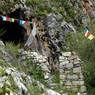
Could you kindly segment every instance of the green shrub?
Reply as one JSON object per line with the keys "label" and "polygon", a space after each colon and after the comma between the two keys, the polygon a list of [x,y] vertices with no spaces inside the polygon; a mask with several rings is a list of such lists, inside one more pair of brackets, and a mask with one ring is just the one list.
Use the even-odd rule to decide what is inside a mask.
{"label": "green shrub", "polygon": [[20,44],[16,45],[12,42],[9,42],[5,43],[5,46],[6,50],[14,56],[17,56],[18,54],[18,49],[20,48]]}

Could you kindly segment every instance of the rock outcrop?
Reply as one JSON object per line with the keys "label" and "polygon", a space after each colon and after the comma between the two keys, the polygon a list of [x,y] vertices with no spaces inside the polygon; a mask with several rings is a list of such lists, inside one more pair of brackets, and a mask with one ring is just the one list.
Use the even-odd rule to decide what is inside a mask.
{"label": "rock outcrop", "polygon": [[[76,13],[75,18],[69,19],[67,23],[65,20],[66,15],[67,17],[67,13],[65,9],[63,15],[59,12],[50,11],[48,14],[46,9],[44,15],[41,17],[39,14],[40,20],[37,17],[39,25],[37,27],[38,31],[34,38],[34,42],[30,47],[32,48],[28,48],[32,51],[28,51],[23,49],[18,50],[18,52],[17,56],[12,55],[9,51],[5,49],[5,46],[1,40],[0,43],[0,65],[1,63],[0,70],[0,95],[36,95],[35,92],[32,92],[33,84],[33,82],[36,83],[39,89],[37,90],[40,90],[39,95],[49,95],[68,95],[68,92],[73,92],[77,94],[78,95],[87,95],[82,70],[82,66],[81,68],[82,63],[78,56],[77,56],[75,52],[63,52],[63,48],[64,50],[66,48],[65,35],[68,32],[72,32],[76,33],[76,29],[74,28],[74,24],[75,26],[83,24],[84,26],[87,25],[87,20],[85,23],[82,17],[86,17],[91,19],[89,21],[95,18],[95,14],[94,7],[95,6],[94,1],[90,0],[80,0],[82,1],[76,0],[69,0],[67,5],[73,6],[74,11],[75,15]],[[26,4],[26,0],[2,0],[0,3],[1,3],[0,10],[0,14],[3,15],[10,15],[16,11],[20,12],[18,17],[20,19],[31,20],[32,16],[38,17],[38,15],[35,15],[38,7],[39,8],[36,3],[33,5],[27,6]],[[49,83],[47,83],[52,89],[53,87],[59,84],[53,84],[52,81],[52,72],[55,71],[59,71],[60,82],[59,86],[61,87],[61,91],[59,91],[60,93],[50,89],[43,89],[44,85],[42,84],[41,88],[39,85],[41,83],[33,79],[31,75],[33,74],[33,73],[29,71],[30,75],[25,74],[24,70],[23,72],[20,71],[11,64],[17,64],[15,65],[23,64],[27,67],[24,63],[25,60],[29,61],[29,64],[37,64],[37,67],[41,67],[41,68],[43,75],[43,79]],[[28,26],[24,26],[24,29],[30,33],[31,29],[31,28],[30,24],[28,28]],[[49,1],[45,1],[48,2],[47,8],[53,9],[50,4]],[[63,94],[64,90],[67,91],[66,94]],[[40,4],[40,6],[45,6],[42,4]],[[33,6],[34,8],[32,9]]]}

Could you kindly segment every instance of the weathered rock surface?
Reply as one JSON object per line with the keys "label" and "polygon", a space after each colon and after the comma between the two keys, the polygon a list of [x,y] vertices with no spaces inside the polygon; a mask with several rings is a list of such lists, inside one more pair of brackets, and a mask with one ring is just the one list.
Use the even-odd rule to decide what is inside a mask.
{"label": "weathered rock surface", "polygon": [[62,95],[57,92],[50,89],[46,89],[46,91],[44,95]]}

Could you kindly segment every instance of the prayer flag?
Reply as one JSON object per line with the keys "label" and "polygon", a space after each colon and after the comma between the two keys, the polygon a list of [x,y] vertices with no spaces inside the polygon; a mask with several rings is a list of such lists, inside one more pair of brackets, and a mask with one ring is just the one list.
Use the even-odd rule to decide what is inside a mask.
{"label": "prayer flag", "polygon": [[85,37],[87,37],[91,34],[88,30],[88,28],[85,33]]}
{"label": "prayer flag", "polygon": [[7,16],[2,16],[2,20],[4,21],[8,21],[9,19],[9,17]]}
{"label": "prayer flag", "polygon": [[92,40],[94,37],[91,33],[88,37],[89,40]]}
{"label": "prayer flag", "polygon": [[32,35],[35,37],[37,31],[35,23],[33,25]]}
{"label": "prayer flag", "polygon": [[6,21],[6,17],[4,16],[2,16],[2,20],[5,21]]}
{"label": "prayer flag", "polygon": [[24,24],[26,25],[30,22],[27,21],[26,20]]}
{"label": "prayer flag", "polygon": [[94,37],[88,29],[87,26],[84,31],[84,33],[85,37],[86,37],[90,40],[92,40]]}
{"label": "prayer flag", "polygon": [[24,25],[25,21],[23,20],[19,20],[20,25]]}
{"label": "prayer flag", "polygon": [[6,21],[9,21],[9,18],[10,17],[6,16]]}
{"label": "prayer flag", "polygon": [[28,23],[31,24],[32,24],[32,21],[30,21],[26,20],[26,21],[18,19],[12,18],[7,17],[9,16],[0,16],[1,17],[3,21],[7,21],[14,22],[16,21],[17,22],[21,25],[25,25],[23,24],[27,25]]}
{"label": "prayer flag", "polygon": [[15,22],[15,19],[14,18],[10,18],[9,22],[10,21],[11,22]]}
{"label": "prayer flag", "polygon": [[36,28],[35,22],[33,25],[33,29],[29,36],[27,42],[26,40],[25,46],[28,46],[29,47],[32,43],[35,37],[37,29]]}

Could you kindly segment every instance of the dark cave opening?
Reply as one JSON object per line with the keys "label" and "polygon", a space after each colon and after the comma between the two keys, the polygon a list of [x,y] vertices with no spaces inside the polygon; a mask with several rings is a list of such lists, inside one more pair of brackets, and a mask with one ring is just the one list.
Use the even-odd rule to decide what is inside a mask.
{"label": "dark cave opening", "polygon": [[[19,24],[20,23],[16,22],[2,21],[2,19],[0,16],[0,39],[5,42],[12,42],[16,44],[23,43],[21,44],[25,43],[25,37],[26,31],[23,26],[19,25]],[[20,9],[17,10],[9,14],[7,15],[12,18],[21,19],[21,14],[22,16]]]}

